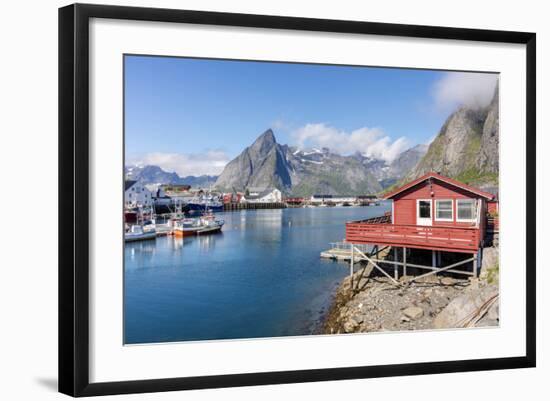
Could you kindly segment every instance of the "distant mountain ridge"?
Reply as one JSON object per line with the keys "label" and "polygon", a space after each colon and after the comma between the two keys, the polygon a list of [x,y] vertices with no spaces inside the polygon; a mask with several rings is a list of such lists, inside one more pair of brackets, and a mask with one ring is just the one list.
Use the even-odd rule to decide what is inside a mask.
{"label": "distant mountain ridge", "polygon": [[393,185],[407,175],[418,163],[426,153],[428,149],[428,145],[424,144],[419,144],[404,151],[397,156],[392,162],[388,163],[384,160],[373,158],[369,158],[357,153],[355,155],[376,178],[379,182],[383,189]]}
{"label": "distant mountain ridge", "polygon": [[176,172],[167,172],[158,166],[150,165],[143,166],[131,165],[125,167],[125,178],[138,181],[145,185],[154,184],[169,184],[188,185],[195,187],[208,188],[214,184],[218,176],[208,175],[180,177]]}
{"label": "distant mountain ridge", "polygon": [[422,146],[409,149],[389,164],[381,160],[369,158],[359,153],[349,156],[344,156],[333,153],[328,148],[304,150],[277,143],[273,130],[268,129],[255,140],[253,144],[246,148],[234,159],[227,164],[215,183],[215,188],[224,191],[243,191],[249,187],[277,188],[289,196],[309,196],[315,194],[347,194],[354,195],[379,193],[383,188],[384,180],[390,179],[394,181],[402,177],[424,155],[426,147]]}

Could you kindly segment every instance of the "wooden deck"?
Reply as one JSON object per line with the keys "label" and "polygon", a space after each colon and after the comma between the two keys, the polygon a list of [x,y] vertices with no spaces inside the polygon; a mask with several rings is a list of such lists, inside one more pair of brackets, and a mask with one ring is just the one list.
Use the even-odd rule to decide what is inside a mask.
{"label": "wooden deck", "polygon": [[478,251],[480,244],[480,230],[474,227],[430,226],[408,225],[399,225],[388,223],[374,223],[370,221],[368,222],[350,222],[346,223],[346,242],[357,244],[362,244],[383,245],[421,249],[438,250],[452,252],[457,252],[474,253]]}

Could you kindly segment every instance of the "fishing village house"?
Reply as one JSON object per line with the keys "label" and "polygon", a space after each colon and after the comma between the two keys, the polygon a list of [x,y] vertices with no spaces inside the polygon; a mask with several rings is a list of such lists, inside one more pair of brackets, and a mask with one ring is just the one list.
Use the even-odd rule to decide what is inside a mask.
{"label": "fishing village house", "polygon": [[148,207],[152,206],[152,193],[144,185],[137,181],[131,180],[125,180],[125,186],[124,201],[125,207],[129,208],[142,207]]}
{"label": "fishing village house", "polygon": [[277,203],[282,202],[282,194],[280,190],[276,188],[270,189],[253,188],[249,188],[247,192],[242,196],[240,200],[241,202],[258,203]]}
{"label": "fishing village house", "polygon": [[[352,247],[352,265],[355,250],[360,259],[372,261],[380,271],[379,263],[389,263],[394,265],[394,280],[401,272],[406,276],[408,267],[431,270],[425,276],[445,271],[477,276],[480,261],[481,249],[487,241],[487,221],[488,203],[493,210],[499,210],[495,195],[436,173],[431,172],[402,186],[385,195],[383,199],[392,201],[392,212],[380,217],[346,223],[346,235],[345,242],[349,244],[357,244],[362,250]],[[372,246],[375,250],[389,246],[394,252],[393,260],[384,262],[367,253],[362,245]],[[422,265],[411,262],[411,256],[420,253],[431,252],[431,263]],[[443,263],[442,259],[450,260],[452,263]],[[458,270],[459,266],[468,270]],[[460,254],[462,259],[457,261]]]}

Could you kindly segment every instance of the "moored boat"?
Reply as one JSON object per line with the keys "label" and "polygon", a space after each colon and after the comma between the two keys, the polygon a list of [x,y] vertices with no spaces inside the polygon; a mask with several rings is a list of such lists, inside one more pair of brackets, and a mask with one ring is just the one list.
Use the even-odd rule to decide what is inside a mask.
{"label": "moored boat", "polygon": [[197,232],[201,227],[200,219],[181,219],[173,222],[173,226],[172,231],[174,236],[180,237],[184,237],[198,234]]}
{"label": "moored boat", "polygon": [[211,212],[200,218],[202,226],[202,228],[197,231],[197,235],[200,235],[213,233],[220,232],[224,224],[224,220],[214,218],[216,217]]}
{"label": "moored boat", "polygon": [[156,238],[156,230],[153,228],[151,228],[144,230],[143,226],[139,225],[132,225],[129,230],[130,231],[125,232],[125,242],[131,242],[135,241],[148,240]]}
{"label": "moored boat", "polygon": [[217,219],[211,212],[199,218],[183,219],[175,221],[172,230],[174,236],[183,237],[195,235],[202,235],[220,232],[224,224],[224,220]]}

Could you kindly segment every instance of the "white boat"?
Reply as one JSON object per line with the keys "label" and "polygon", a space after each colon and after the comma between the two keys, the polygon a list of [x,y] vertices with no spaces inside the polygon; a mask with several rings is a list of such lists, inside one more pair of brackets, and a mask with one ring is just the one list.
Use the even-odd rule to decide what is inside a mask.
{"label": "white boat", "polygon": [[185,219],[177,220],[173,221],[173,227],[172,231],[174,236],[183,237],[187,236],[196,235],[198,230],[202,227],[200,219]]}
{"label": "white boat", "polygon": [[205,234],[210,233],[220,232],[224,224],[224,220],[216,219],[214,215],[210,213],[200,218],[201,224],[202,227],[197,231],[197,235]]}
{"label": "white boat", "polygon": [[143,240],[147,240],[156,238],[156,230],[153,228],[144,229],[141,225],[132,225],[129,230],[125,234],[125,242],[130,242]]}
{"label": "white boat", "polygon": [[194,235],[198,235],[209,234],[221,231],[224,224],[223,220],[216,219],[212,213],[209,213],[199,218],[189,219],[183,219],[175,222],[173,228],[173,233],[175,236],[182,237]]}

